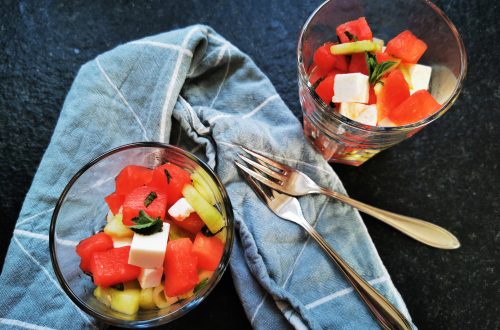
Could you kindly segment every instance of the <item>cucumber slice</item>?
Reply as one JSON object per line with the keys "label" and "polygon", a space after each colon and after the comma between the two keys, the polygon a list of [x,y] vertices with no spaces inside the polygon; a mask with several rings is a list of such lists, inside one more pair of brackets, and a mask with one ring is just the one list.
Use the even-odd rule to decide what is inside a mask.
{"label": "cucumber slice", "polygon": [[214,195],[210,186],[204,178],[202,174],[198,172],[194,172],[193,174],[192,172],[191,178],[193,183],[192,184],[197,191],[202,195],[209,204],[214,205],[216,204],[216,199]]}
{"label": "cucumber slice", "polygon": [[134,315],[139,310],[140,294],[141,290],[137,289],[125,289],[122,291],[114,290],[111,295],[111,308],[116,311],[129,315]]}
{"label": "cucumber slice", "polygon": [[214,206],[209,204],[197,190],[191,185],[186,185],[182,190],[183,195],[186,199],[203,221],[212,233],[216,233],[223,228],[225,224],[221,214],[219,212]]}
{"label": "cucumber slice", "polygon": [[335,55],[343,55],[357,53],[376,51],[380,51],[381,49],[378,44],[368,40],[361,40],[363,41],[358,41],[346,43],[338,44],[334,45],[330,47],[330,52]]}
{"label": "cucumber slice", "polygon": [[108,222],[104,228],[104,232],[109,235],[115,237],[121,238],[128,237],[132,237],[134,233],[134,232],[122,223],[122,214],[117,214]]}
{"label": "cucumber slice", "polygon": [[140,293],[140,297],[139,304],[140,308],[145,310],[154,309],[157,307],[153,300],[153,288],[148,288],[146,289],[142,289]]}
{"label": "cucumber slice", "polygon": [[160,285],[154,288],[153,289],[153,300],[156,307],[162,309],[162,308],[166,308],[170,306],[178,301],[178,297],[167,297],[164,292],[164,285]]}
{"label": "cucumber slice", "polygon": [[103,288],[99,286],[98,286],[94,289],[93,293],[94,295],[100,302],[109,307],[111,304],[111,294],[114,289],[112,288]]}
{"label": "cucumber slice", "polygon": [[374,38],[372,39],[375,44],[377,44],[377,45],[380,49],[381,50],[384,46],[384,40],[378,38]]}

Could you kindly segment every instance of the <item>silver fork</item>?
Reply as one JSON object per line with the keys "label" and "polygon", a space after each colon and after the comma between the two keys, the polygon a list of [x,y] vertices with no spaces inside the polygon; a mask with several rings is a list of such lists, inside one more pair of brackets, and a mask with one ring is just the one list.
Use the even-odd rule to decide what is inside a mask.
{"label": "silver fork", "polygon": [[[416,240],[433,247],[443,249],[455,249],[460,247],[460,243],[456,237],[448,231],[443,228],[429,222],[415,218],[401,215],[377,208],[361,202],[339,193],[327,189],[318,185],[304,173],[240,145],[240,147],[246,152],[254,157],[258,161],[255,161],[239,153],[239,157],[246,163],[258,170],[252,170],[238,163],[236,163],[241,169],[255,179],[268,186],[283,193],[293,196],[302,196],[308,194],[323,194],[334,198],[378,219]],[[271,178],[266,177],[258,172],[259,170]]]}
{"label": "silver fork", "polygon": [[[412,329],[410,324],[399,310],[369,284],[338,255],[323,238],[307,221],[304,217],[299,203],[296,198],[278,192],[270,188],[265,189],[245,171],[241,173],[256,193],[277,216],[297,224],[307,231],[335,263],[349,282],[360,296],[376,319],[384,329]],[[235,162],[240,169],[246,168],[237,162]]]}

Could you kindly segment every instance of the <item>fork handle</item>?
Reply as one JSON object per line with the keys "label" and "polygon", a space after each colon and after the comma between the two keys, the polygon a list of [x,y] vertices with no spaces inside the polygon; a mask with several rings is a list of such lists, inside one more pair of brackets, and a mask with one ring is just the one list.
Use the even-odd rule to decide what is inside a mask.
{"label": "fork handle", "polygon": [[378,219],[416,240],[433,247],[443,249],[455,249],[460,247],[460,243],[456,237],[448,231],[441,227],[426,221],[411,217],[405,216],[377,208],[361,202],[339,193],[321,187],[320,192],[336,199]]}
{"label": "fork handle", "polygon": [[384,329],[412,329],[410,324],[397,308],[393,305],[369,284],[340,257],[314,228],[306,221],[300,223],[302,227],[306,230],[327,253],[337,265],[358,294],[366,304],[373,315]]}

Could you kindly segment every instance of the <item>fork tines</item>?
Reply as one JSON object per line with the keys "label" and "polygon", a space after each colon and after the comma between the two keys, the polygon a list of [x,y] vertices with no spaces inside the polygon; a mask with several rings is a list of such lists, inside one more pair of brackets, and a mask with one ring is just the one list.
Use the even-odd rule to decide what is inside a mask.
{"label": "fork tines", "polygon": [[[238,155],[241,160],[247,164],[247,167],[238,162],[234,162],[239,168],[253,178],[274,189],[279,189],[286,177],[286,169],[283,165],[272,160],[260,154],[242,146],[239,146],[246,152],[254,157],[258,161],[255,161],[241,154]],[[263,174],[267,175],[268,177],[264,176]],[[270,167],[276,168],[276,170]]]}

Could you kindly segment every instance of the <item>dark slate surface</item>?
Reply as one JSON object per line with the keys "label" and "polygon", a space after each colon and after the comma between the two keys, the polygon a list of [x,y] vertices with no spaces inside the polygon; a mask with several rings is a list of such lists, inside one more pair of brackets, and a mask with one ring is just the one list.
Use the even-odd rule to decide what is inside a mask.
{"label": "dark slate surface", "polygon": [[[446,12],[461,32],[469,54],[469,72],[463,92],[452,111],[413,138],[383,153],[359,168],[333,165],[352,196],[383,208],[431,220],[448,228],[460,238],[463,246],[459,251],[438,251],[419,244],[367,216],[363,216],[375,243],[397,287],[401,292],[416,323],[420,328],[447,329],[453,328],[500,329],[499,243],[500,195],[499,155],[500,105],[499,68],[497,58],[500,53],[497,17],[499,3],[494,1],[441,0],[436,3]],[[0,265],[4,260],[10,238],[25,195],[50,138],[65,96],[80,66],[100,53],[122,43],[145,36],[196,23],[209,24],[242,50],[248,53],[270,78],[283,98],[297,116],[301,118],[296,85],[295,46],[300,28],[310,12],[322,1],[190,1],[174,2],[152,1],[138,5],[125,1],[104,2],[40,0],[36,2],[3,1],[0,7],[0,142],[2,157],[0,168],[2,228],[0,232]],[[189,315],[169,325],[171,329],[249,327],[228,272],[222,282],[205,302]]]}

